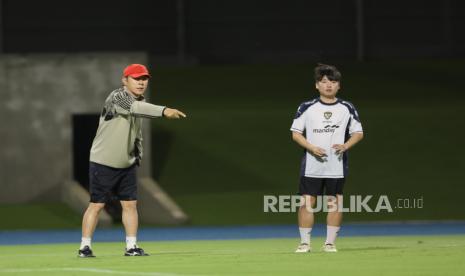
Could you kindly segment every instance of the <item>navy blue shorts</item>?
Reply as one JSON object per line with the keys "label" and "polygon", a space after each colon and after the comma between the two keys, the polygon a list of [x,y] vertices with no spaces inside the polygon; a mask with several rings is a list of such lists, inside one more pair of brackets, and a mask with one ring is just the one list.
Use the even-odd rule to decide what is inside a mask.
{"label": "navy blue shorts", "polygon": [[97,203],[105,203],[115,199],[126,201],[137,200],[137,189],[136,166],[134,165],[128,168],[120,169],[110,167],[96,163],[90,161],[89,168],[89,180],[90,202]]}
{"label": "navy blue shorts", "polygon": [[299,195],[310,195],[314,196],[325,195],[330,195],[334,196],[343,194],[343,189],[345,181],[345,178],[315,178],[302,176],[300,180],[299,191]]}

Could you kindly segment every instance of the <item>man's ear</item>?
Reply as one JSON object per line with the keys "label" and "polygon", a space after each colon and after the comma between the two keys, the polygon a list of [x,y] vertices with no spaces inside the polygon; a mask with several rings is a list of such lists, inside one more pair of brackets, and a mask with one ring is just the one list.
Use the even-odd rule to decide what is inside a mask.
{"label": "man's ear", "polygon": [[127,86],[127,82],[128,83],[127,77],[123,77],[122,80],[123,85],[126,86]]}

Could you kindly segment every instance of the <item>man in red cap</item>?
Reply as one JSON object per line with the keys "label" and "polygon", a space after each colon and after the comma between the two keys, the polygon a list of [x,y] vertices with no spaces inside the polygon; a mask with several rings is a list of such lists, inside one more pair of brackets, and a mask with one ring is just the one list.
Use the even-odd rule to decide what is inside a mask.
{"label": "man in red cap", "polygon": [[150,76],[146,66],[139,64],[131,64],[124,69],[122,80],[123,86],[110,93],[105,102],[99,121],[99,126],[90,151],[89,177],[90,203],[83,217],[81,246],[78,252],[78,257],[94,257],[91,247],[91,239],[98,221],[98,215],[108,201],[115,195],[122,205],[122,220],[126,234],[126,245],[125,256],[144,256],[148,255],[137,245],[136,240],[138,226],[136,166],[140,164],[143,155],[142,142],[142,118],[150,118],[165,117],[171,119],[178,119],[186,117],[184,113],[178,110],[147,103],[143,95],[147,88]]}

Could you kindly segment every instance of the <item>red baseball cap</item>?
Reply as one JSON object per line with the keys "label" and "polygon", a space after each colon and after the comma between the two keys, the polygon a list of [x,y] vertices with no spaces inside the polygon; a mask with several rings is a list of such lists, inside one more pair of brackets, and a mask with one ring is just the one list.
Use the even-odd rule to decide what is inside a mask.
{"label": "red baseball cap", "polygon": [[130,64],[125,68],[123,72],[123,76],[126,77],[130,76],[134,78],[140,77],[142,76],[146,76],[150,77],[149,71],[148,70],[144,65],[140,64]]}

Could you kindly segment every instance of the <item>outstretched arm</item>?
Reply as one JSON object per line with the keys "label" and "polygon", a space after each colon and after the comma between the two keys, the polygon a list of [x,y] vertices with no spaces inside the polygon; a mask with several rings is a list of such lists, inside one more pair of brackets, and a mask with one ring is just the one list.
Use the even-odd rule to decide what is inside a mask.
{"label": "outstretched arm", "polygon": [[140,101],[136,101],[132,103],[130,110],[131,114],[142,117],[151,118],[162,117],[162,116],[166,117],[170,119],[177,119],[187,117],[184,113],[176,109],[166,108],[168,107],[156,105]]}
{"label": "outstretched arm", "polygon": [[112,101],[116,109],[117,113],[126,115],[130,114],[139,117],[153,118],[162,117],[166,117],[170,119],[177,119],[187,117],[184,113],[178,110],[169,108],[162,106],[151,104],[144,101],[137,101],[124,90],[121,90],[113,95]]}
{"label": "outstretched arm", "polygon": [[163,111],[163,116],[164,116],[170,119],[178,119],[188,117],[184,113],[176,109],[166,108]]}

